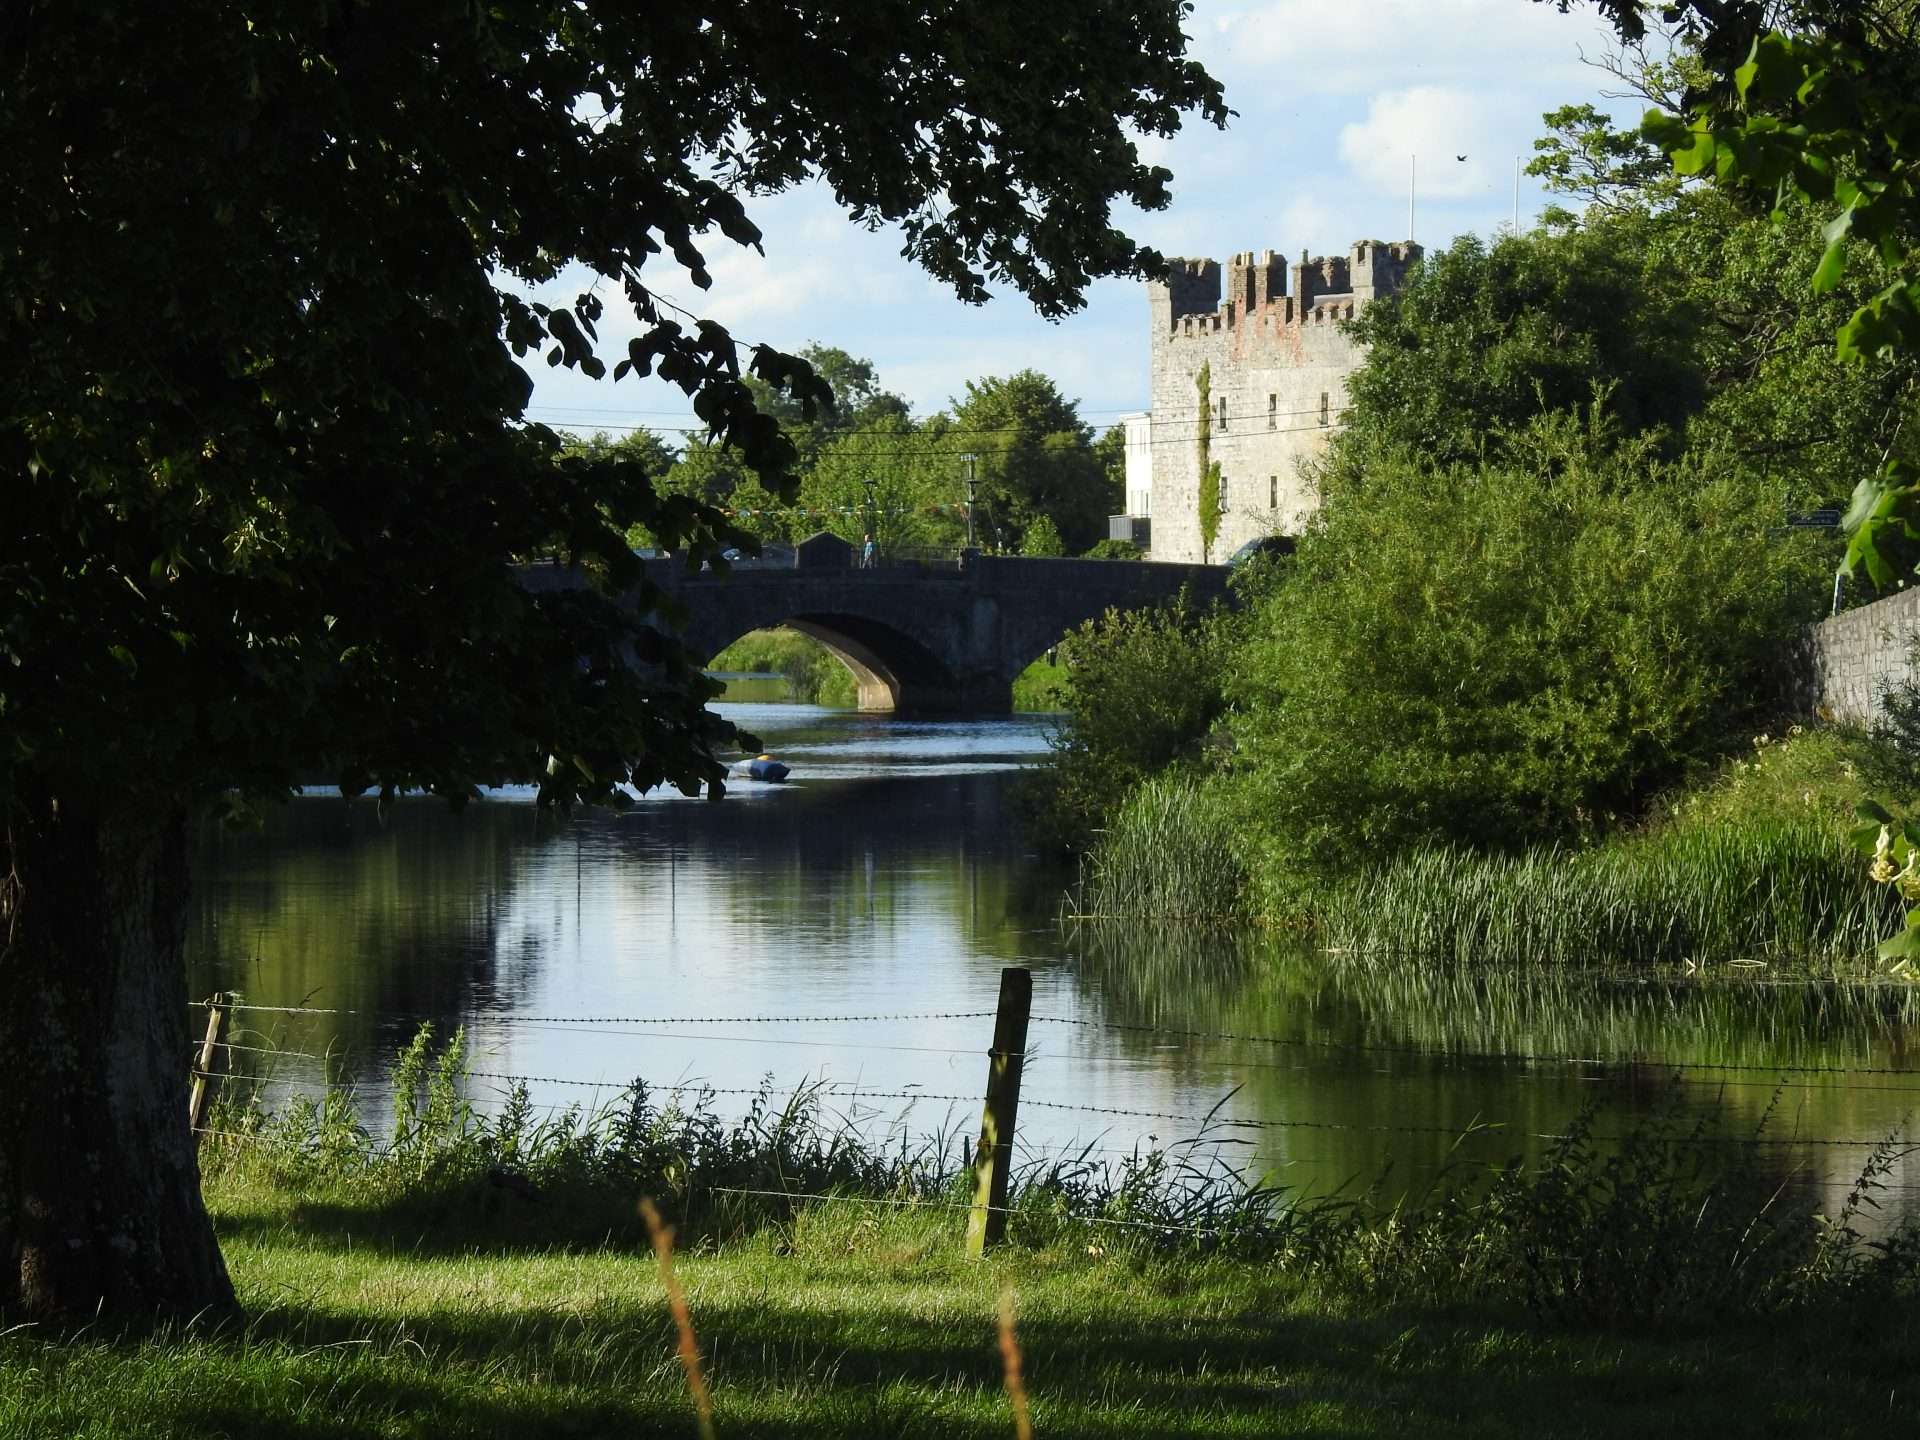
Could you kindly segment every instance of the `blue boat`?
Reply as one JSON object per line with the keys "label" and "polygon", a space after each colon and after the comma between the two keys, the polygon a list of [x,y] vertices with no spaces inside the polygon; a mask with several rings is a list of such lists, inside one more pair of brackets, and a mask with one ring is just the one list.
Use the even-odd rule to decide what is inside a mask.
{"label": "blue boat", "polygon": [[762,754],[748,763],[746,769],[747,776],[753,780],[774,783],[783,782],[790,773],[790,767],[768,755]]}

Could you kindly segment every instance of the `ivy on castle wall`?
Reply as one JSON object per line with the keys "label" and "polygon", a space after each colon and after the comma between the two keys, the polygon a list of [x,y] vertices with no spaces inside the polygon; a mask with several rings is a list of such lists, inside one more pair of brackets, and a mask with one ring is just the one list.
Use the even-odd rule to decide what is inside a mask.
{"label": "ivy on castle wall", "polygon": [[1197,495],[1198,518],[1203,563],[1208,563],[1219,532],[1222,510],[1220,465],[1210,459],[1210,434],[1212,426],[1211,369],[1210,362],[1203,364],[1196,378],[1198,418],[1196,448],[1198,480]]}

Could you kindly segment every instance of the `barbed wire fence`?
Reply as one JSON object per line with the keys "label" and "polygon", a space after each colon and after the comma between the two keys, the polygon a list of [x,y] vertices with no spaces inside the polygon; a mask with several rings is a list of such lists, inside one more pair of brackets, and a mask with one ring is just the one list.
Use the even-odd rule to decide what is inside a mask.
{"label": "barbed wire fence", "polygon": [[[1676,1085],[1920,1094],[1920,1067],[1755,1061],[1679,1061],[1638,1053],[1567,1055],[1530,1051],[1481,1051],[1417,1045],[1356,1043],[1228,1030],[1030,1013],[1031,972],[1008,969],[999,1008],[757,1014],[535,1014],[490,1016],[498,1026],[574,1033],[987,1058],[989,1075],[984,1096],[918,1087],[888,1088],[822,1078],[796,1085],[720,1086],[697,1080],[656,1087],[663,1097],[803,1097],[849,1107],[840,1118],[851,1123],[863,1105],[900,1104],[899,1124],[915,1106],[981,1107],[980,1137],[971,1150],[976,1192],[972,1203],[713,1185],[711,1193],[824,1203],[967,1210],[970,1249],[997,1243],[1014,1208],[1007,1204],[1007,1183],[1015,1165],[1172,1151],[1253,1151],[1273,1136],[1302,1132],[1442,1138],[1455,1144],[1481,1136],[1550,1144],[1574,1138],[1570,1133],[1479,1119],[1464,1126],[1241,1115],[1228,1109],[1231,1092],[1207,1112],[1086,1103],[1054,1095],[1021,1095],[1029,1025],[1177,1042],[1226,1042],[1282,1052],[1385,1055],[1586,1072],[1648,1073]],[[264,1005],[218,996],[194,1004],[209,1017],[207,1036],[190,1057],[191,1117],[195,1132],[212,1138],[263,1144],[279,1142],[273,1134],[208,1125],[210,1095],[219,1081],[241,1069],[233,1057],[258,1057],[276,1068],[289,1060],[319,1067],[318,1085],[334,1084],[343,1056],[223,1037],[235,1016],[343,1017],[419,1025],[419,1018],[399,1011],[301,1005]],[[985,1048],[873,1041],[859,1043],[726,1033],[716,1027],[772,1027],[832,1024],[872,1025],[994,1020],[995,1041]],[[1905,1156],[1906,1116],[1894,1132],[1876,1136],[1721,1134],[1703,1131],[1630,1137],[1645,1143],[1819,1152],[1848,1151]],[[1093,1120],[1183,1125],[1194,1130],[1186,1139],[1119,1146],[1077,1139],[1055,1146],[1031,1145],[1018,1132],[1020,1110]],[[533,1087],[552,1087],[620,1098],[639,1083],[463,1066],[462,1079],[485,1082],[502,1100]],[[1088,1224],[1216,1236],[1231,1228],[1213,1224],[1187,1226],[1086,1216]],[[1235,1068],[1301,1070],[1303,1062],[1240,1057]],[[1587,1133],[1581,1138],[1602,1145],[1627,1143],[1626,1135]],[[1882,1182],[1883,1192],[1920,1193],[1920,1185]],[[1885,1077],[1910,1077],[1912,1084],[1884,1084]],[[555,1114],[573,1107],[559,1103],[539,1108]]]}

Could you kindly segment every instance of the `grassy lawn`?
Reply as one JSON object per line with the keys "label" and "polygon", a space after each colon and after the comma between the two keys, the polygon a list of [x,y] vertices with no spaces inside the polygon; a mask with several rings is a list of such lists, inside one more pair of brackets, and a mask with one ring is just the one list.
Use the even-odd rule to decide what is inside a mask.
{"label": "grassy lawn", "polygon": [[[1704,1323],[1670,1331],[1576,1329],[1492,1305],[1443,1310],[1369,1295],[1359,1286],[1315,1290],[1270,1264],[1153,1254],[1118,1242],[1006,1251],[983,1264],[965,1261],[952,1212],[881,1213],[840,1204],[729,1244],[701,1244],[676,1260],[708,1369],[719,1436],[1009,1436],[1015,1432],[996,1335],[1000,1293],[1011,1289],[1037,1436],[1778,1435],[1881,1435],[1901,1424],[1920,1385],[1914,1306]],[[58,1342],[23,1328],[0,1337],[0,1436],[528,1437],[697,1435],[659,1274],[650,1254],[629,1252],[465,1251],[442,1232],[380,1234],[372,1217],[307,1203],[284,1191],[238,1182],[213,1192],[230,1266],[252,1319],[244,1332],[119,1340],[83,1334]]]}

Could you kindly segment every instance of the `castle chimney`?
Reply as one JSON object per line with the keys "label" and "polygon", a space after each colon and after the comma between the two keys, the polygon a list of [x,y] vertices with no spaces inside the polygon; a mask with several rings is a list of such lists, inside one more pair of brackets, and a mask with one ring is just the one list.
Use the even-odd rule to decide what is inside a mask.
{"label": "castle chimney", "polygon": [[1311,260],[1307,251],[1303,248],[1299,262],[1292,267],[1292,281],[1291,290],[1302,319],[1311,311],[1315,297],[1320,293],[1320,267]]}

